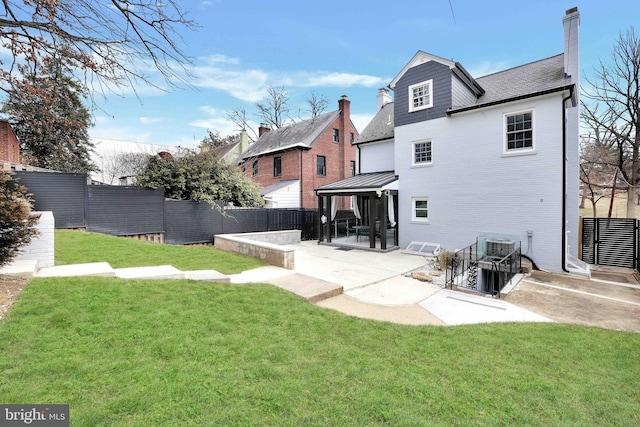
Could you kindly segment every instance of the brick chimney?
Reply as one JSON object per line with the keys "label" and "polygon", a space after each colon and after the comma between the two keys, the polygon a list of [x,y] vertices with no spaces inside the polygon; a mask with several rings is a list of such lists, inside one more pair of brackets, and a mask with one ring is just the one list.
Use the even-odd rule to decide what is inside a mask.
{"label": "brick chimney", "polygon": [[348,165],[346,149],[351,147],[350,140],[351,121],[350,116],[350,101],[346,95],[342,95],[338,102],[340,112],[341,112],[340,116],[339,155],[339,161],[341,165],[339,177],[343,179],[347,177]]}
{"label": "brick chimney", "polygon": [[261,123],[258,129],[259,133],[258,132],[258,137],[260,137],[271,130],[266,123]]}
{"label": "brick chimney", "polygon": [[249,149],[248,135],[245,129],[242,129],[242,130],[240,134],[240,139],[239,154],[242,154]]}
{"label": "brick chimney", "polygon": [[346,95],[342,95],[338,103],[339,109],[341,112],[341,119],[340,142],[349,141],[347,131],[349,128],[350,120],[350,101]]}
{"label": "brick chimney", "polygon": [[[577,6],[567,10],[564,19],[563,17],[564,39],[564,71],[566,76],[571,77],[571,81],[576,85],[576,89],[580,87],[579,76],[580,78],[579,49],[579,35],[580,15]],[[576,105],[579,101],[579,88],[574,95]]]}
{"label": "brick chimney", "polygon": [[564,37],[564,60],[565,74],[574,77],[578,77],[579,73],[578,42],[578,36],[580,20],[580,15],[577,6],[566,11],[566,15],[563,19]]}
{"label": "brick chimney", "polygon": [[379,90],[376,98],[377,102],[377,108],[378,112],[385,104],[392,102],[392,98],[391,97],[388,89],[386,88],[380,88]]}

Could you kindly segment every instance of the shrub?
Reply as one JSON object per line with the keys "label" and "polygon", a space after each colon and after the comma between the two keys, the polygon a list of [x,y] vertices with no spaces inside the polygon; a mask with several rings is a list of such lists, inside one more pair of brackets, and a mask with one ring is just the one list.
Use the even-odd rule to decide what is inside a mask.
{"label": "shrub", "polygon": [[29,195],[26,194],[26,188],[17,184],[7,172],[0,171],[0,266],[4,265],[10,262],[18,253],[19,248],[30,243],[32,237],[36,236],[38,232],[34,227],[38,220],[37,217],[31,215],[31,207]]}

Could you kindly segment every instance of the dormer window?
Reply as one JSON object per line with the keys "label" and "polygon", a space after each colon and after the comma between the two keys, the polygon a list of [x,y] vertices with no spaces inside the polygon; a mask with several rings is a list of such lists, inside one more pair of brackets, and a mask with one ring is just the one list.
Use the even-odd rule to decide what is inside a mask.
{"label": "dormer window", "polygon": [[409,107],[409,112],[417,111],[433,107],[433,79],[427,81],[412,85],[408,87]]}

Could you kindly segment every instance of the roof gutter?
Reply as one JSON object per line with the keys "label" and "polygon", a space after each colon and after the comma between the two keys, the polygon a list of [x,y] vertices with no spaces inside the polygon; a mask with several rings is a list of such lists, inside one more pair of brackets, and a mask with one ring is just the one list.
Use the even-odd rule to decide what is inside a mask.
{"label": "roof gutter", "polygon": [[477,104],[470,106],[457,109],[451,109],[446,112],[447,116],[451,116],[451,115],[464,112],[492,106],[510,102],[541,96],[553,93],[568,90],[573,91],[573,85],[564,86],[543,91],[519,96],[511,98],[494,101],[482,104]]}

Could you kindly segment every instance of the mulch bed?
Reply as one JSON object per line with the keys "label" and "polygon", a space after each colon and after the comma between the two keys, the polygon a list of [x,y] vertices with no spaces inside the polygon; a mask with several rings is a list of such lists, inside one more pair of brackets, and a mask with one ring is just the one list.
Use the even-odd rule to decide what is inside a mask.
{"label": "mulch bed", "polygon": [[29,279],[24,277],[8,275],[0,275],[0,319],[4,318],[5,315],[8,310],[15,301],[19,294],[29,281]]}

